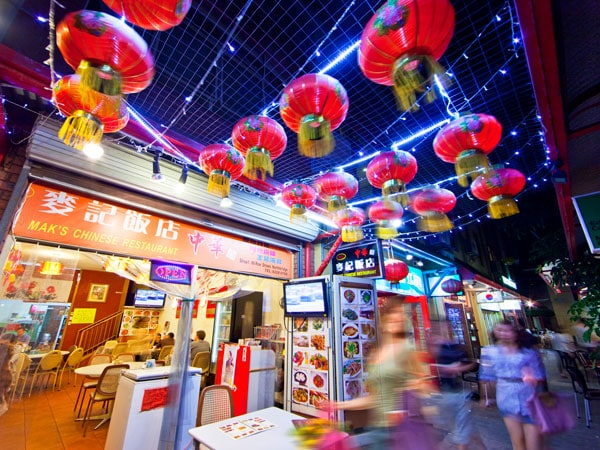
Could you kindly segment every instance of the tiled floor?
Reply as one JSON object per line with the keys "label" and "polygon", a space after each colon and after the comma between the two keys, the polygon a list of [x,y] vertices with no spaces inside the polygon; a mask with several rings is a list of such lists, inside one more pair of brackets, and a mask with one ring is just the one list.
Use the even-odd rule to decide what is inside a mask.
{"label": "tiled floor", "polygon": [[[81,423],[74,421],[75,415],[73,408],[76,399],[81,378],[75,383],[65,384],[60,391],[44,390],[34,392],[31,397],[16,399],[7,413],[0,417],[0,450],[103,450],[108,431],[108,423],[97,430],[92,429],[98,422],[90,422],[85,439],[82,435]],[[593,450],[600,449],[600,401],[591,402],[593,421],[590,428],[586,428],[584,417],[579,419],[576,428],[568,432],[548,439],[548,450]],[[484,402],[472,402],[473,411],[472,418],[487,450],[510,450],[511,446],[506,430],[495,406],[486,407]],[[549,377],[551,390],[557,391],[572,392],[570,380],[558,376],[556,360],[551,352],[546,352],[544,356]],[[447,435],[442,444],[443,450],[453,450],[457,447],[449,443],[450,439]],[[591,387],[600,388],[595,376],[590,375]],[[580,406],[583,416],[583,405],[580,399]],[[472,450],[480,449],[482,447],[472,446]],[[440,439],[445,435],[440,431]]]}

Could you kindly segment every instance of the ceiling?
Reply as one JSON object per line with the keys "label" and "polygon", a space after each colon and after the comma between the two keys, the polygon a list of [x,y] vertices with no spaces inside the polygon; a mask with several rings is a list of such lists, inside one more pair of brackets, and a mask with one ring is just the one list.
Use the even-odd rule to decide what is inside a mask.
{"label": "ceiling", "polygon": [[[232,128],[239,119],[251,114],[265,114],[284,125],[279,114],[279,101],[284,87],[299,76],[315,72],[324,72],[340,81],[348,93],[350,107],[346,119],[334,133],[336,148],[329,156],[317,159],[302,157],[297,150],[296,134],[284,126],[288,139],[287,150],[274,162],[275,174],[264,183],[241,179],[234,186],[272,193],[278,191],[283,183],[294,181],[312,182],[321,173],[343,166],[359,180],[359,193],[351,202],[365,210],[381,193],[366,181],[364,170],[368,162],[356,163],[361,158],[389,148],[398,141],[405,141],[399,148],[412,152],[418,162],[418,173],[408,187],[412,191],[434,184],[453,191],[458,199],[457,206],[448,214],[458,228],[486,219],[486,205],[456,183],[453,165],[440,161],[433,152],[432,142],[441,122],[461,113],[472,112],[494,115],[503,126],[501,142],[489,157],[491,162],[518,169],[527,176],[527,184],[518,201],[537,200],[540,191],[554,196],[550,175],[549,155],[529,73],[516,11],[512,1],[494,0],[483,2],[479,0],[451,1],[455,9],[456,23],[451,41],[440,61],[452,79],[445,95],[428,104],[421,97],[418,111],[404,112],[397,109],[391,88],[374,83],[365,77],[358,66],[356,49],[331,68],[332,63],[341,53],[359,40],[366,24],[383,2],[379,0],[350,2],[290,0],[284,2],[236,1],[195,1],[181,24],[167,31],[149,31],[134,27],[147,43],[155,60],[156,71],[152,84],[140,93],[128,95],[127,102],[137,121],[156,129],[154,140],[142,142],[131,133],[106,135],[106,139],[135,150],[152,152],[160,145],[172,164],[188,163],[197,171],[197,152],[205,144],[230,142]],[[72,72],[49,40],[49,0],[12,0],[2,13],[4,34],[0,35],[3,44],[38,62],[50,61],[55,76]],[[66,1],[54,2],[53,21],[57,25],[67,12],[85,8],[112,13],[102,1]],[[428,235],[416,229],[414,216],[407,210],[400,237],[406,242],[417,241]],[[3,93],[8,100],[5,109],[35,109],[4,86]],[[52,113],[50,106],[35,111],[39,116]]]}

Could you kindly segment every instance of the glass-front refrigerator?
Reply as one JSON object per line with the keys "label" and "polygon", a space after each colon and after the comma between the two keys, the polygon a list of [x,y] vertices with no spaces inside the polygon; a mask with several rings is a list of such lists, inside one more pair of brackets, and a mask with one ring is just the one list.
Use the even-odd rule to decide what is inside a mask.
{"label": "glass-front refrigerator", "polygon": [[233,298],[228,299],[217,302],[215,313],[214,327],[213,331],[211,347],[211,373],[215,373],[218,354],[220,344],[230,342],[232,317],[233,311]]}

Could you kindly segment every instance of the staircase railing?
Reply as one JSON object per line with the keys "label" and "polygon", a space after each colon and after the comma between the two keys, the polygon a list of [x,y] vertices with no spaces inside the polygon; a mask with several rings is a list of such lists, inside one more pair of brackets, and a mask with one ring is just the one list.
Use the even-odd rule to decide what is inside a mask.
{"label": "staircase railing", "polygon": [[89,355],[96,351],[96,349],[103,346],[106,341],[116,339],[119,331],[123,314],[123,310],[112,314],[102,319],[79,330],[76,335],[75,345],[84,349],[84,356]]}

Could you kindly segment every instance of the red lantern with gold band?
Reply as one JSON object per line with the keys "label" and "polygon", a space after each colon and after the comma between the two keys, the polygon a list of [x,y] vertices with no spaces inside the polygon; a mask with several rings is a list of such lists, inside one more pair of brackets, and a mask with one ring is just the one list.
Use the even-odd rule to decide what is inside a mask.
{"label": "red lantern with gold band", "polygon": [[366,175],[369,182],[373,187],[381,189],[383,195],[386,200],[392,200],[406,206],[408,202],[408,198],[406,194],[406,184],[413,180],[417,172],[417,161],[410,153],[403,151],[396,150],[383,152],[375,156],[370,162],[367,167]]}
{"label": "red lantern with gold band", "polygon": [[367,24],[362,34],[358,58],[359,65],[365,76],[376,83],[394,87],[399,108],[403,110],[417,109],[417,94],[425,93],[427,102],[433,100],[436,94],[431,86],[436,75],[441,83],[447,82],[443,68],[438,62],[448,46],[453,34],[455,23],[454,9],[448,0],[388,0],[377,11]]}
{"label": "red lantern with gold band", "polygon": [[230,182],[239,178],[243,175],[245,163],[244,158],[236,149],[226,144],[210,144],[203,148],[199,155],[199,162],[203,171],[209,176],[208,187],[208,192],[222,198],[228,196],[230,191]]}
{"label": "red lantern with gold band", "polygon": [[502,127],[495,117],[484,114],[466,114],[452,121],[443,127],[437,134],[433,143],[434,152],[442,160],[449,163],[454,163],[459,185],[468,187],[469,179],[475,179],[478,171],[487,171],[489,167],[487,155],[495,149],[501,139]]}
{"label": "red lantern with gold band", "polygon": [[238,121],[234,127],[232,133],[232,145],[245,156],[246,163],[245,174],[248,178],[255,180],[259,174],[261,179],[265,181],[267,173],[272,176],[274,170],[272,161],[279,157],[285,149],[287,144],[287,137],[283,128],[279,123],[268,117],[252,115]]}
{"label": "red lantern with gold band", "polygon": [[520,213],[519,209],[513,198],[522,191],[526,183],[525,176],[519,171],[515,169],[505,168],[497,168],[479,176],[471,185],[471,191],[474,196],[479,199],[488,202],[488,211],[491,218],[499,219]]}
{"label": "red lantern with gold band", "polygon": [[377,237],[381,239],[392,239],[398,236],[397,226],[393,223],[396,221],[400,221],[403,215],[403,209],[401,205],[395,202],[389,202],[379,201],[374,203],[369,207],[368,212],[369,219],[377,225],[376,232]]}
{"label": "red lantern with gold band", "polygon": [[103,0],[106,5],[118,14],[124,17],[127,21],[145,29],[164,31],[169,29],[181,23],[190,9],[192,2],[191,0]]}
{"label": "red lantern with gold band", "polygon": [[62,77],[53,88],[53,99],[56,106],[67,118],[59,131],[58,136],[66,144],[81,151],[87,143],[100,144],[103,134],[117,132],[125,127],[129,119],[129,114],[125,103],[120,101],[120,97],[108,96],[98,93],[93,93],[83,101],[80,92],[80,75],[73,74]]}
{"label": "red lantern with gold band", "polygon": [[154,75],[154,61],[146,43],[133,29],[115,17],[97,11],[81,10],[67,15],[56,27],[56,42],[65,60],[81,77],[82,97],[86,96],[90,90],[112,96],[140,92],[150,84]]}
{"label": "red lantern with gold band", "polygon": [[385,279],[392,284],[398,284],[402,280],[408,276],[409,270],[408,265],[402,261],[394,259],[388,259],[384,261]]}
{"label": "red lantern with gold band", "polygon": [[307,74],[296,79],[286,86],[280,100],[280,113],[283,120],[288,127],[298,134],[298,150],[304,156],[315,158],[326,156],[334,149],[335,142],[331,132],[339,127],[346,117],[349,103],[346,91],[339,81],[329,75],[321,74]]}
{"label": "red lantern with gold band", "polygon": [[364,236],[362,226],[366,220],[366,215],[362,209],[354,207],[351,207],[340,210],[335,213],[334,221],[341,229],[342,242],[354,242],[362,240]]}
{"label": "red lantern with gold band", "polygon": [[425,188],[418,192],[412,200],[412,208],[419,216],[417,225],[421,231],[436,232],[440,232],[449,230],[453,228],[453,224],[445,214],[452,210],[456,204],[456,198],[453,192],[446,189],[436,188]]}
{"label": "red lantern with gold band", "polygon": [[329,211],[336,211],[346,207],[348,200],[352,199],[358,192],[358,182],[355,177],[345,172],[329,172],[319,176],[314,183],[314,187],[321,199],[327,202]]}
{"label": "red lantern with gold band", "polygon": [[455,295],[463,290],[463,286],[461,281],[460,281],[456,279],[450,278],[442,282],[441,287],[443,291],[452,295]]}
{"label": "red lantern with gold band", "polygon": [[303,218],[305,221],[305,211],[315,205],[317,196],[316,191],[311,186],[300,183],[295,183],[285,187],[282,191],[281,199],[290,209],[290,220],[294,222],[294,219]]}

